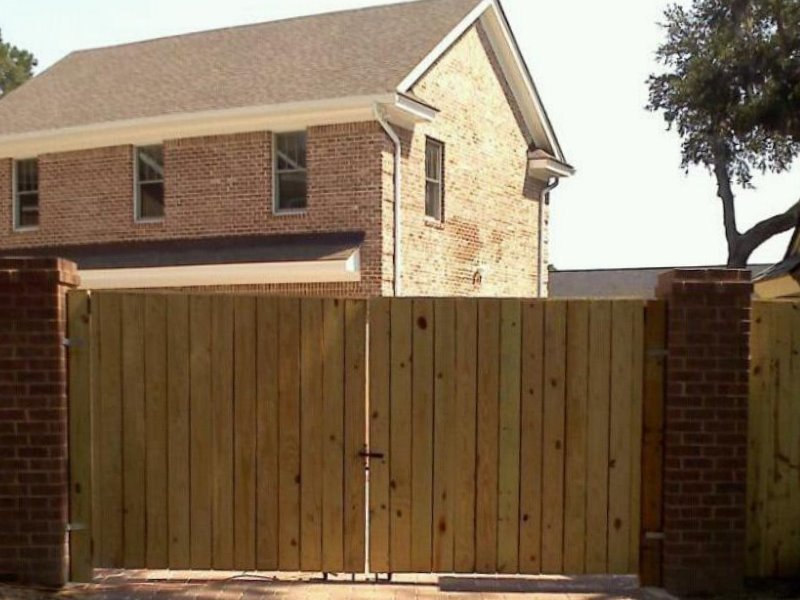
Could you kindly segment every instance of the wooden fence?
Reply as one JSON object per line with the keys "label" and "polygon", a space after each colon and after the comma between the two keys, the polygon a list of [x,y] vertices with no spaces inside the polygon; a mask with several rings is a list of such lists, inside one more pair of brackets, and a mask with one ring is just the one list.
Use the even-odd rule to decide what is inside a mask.
{"label": "wooden fence", "polygon": [[754,302],[752,320],[750,397],[749,410],[749,445],[747,495],[748,512],[747,529],[747,573],[753,577],[795,576],[800,572],[800,302]]}
{"label": "wooden fence", "polygon": [[[663,349],[663,305],[638,301],[553,301],[421,299],[378,299],[370,304],[370,448],[381,456],[370,463],[370,568],[379,572],[550,573],[638,573],[642,510],[641,485],[643,402],[646,389],[659,404],[664,370],[650,370],[650,385],[645,386],[645,339]],[[650,489],[647,506],[660,515],[660,487]],[[660,476],[660,442],[652,471]],[[660,403],[650,421],[660,428]]]}
{"label": "wooden fence", "polygon": [[365,537],[364,470],[366,383],[366,302],[360,301],[275,299],[266,297],[95,293],[90,298],[82,291],[69,295],[70,329],[70,373],[72,521],[87,528],[72,535],[73,579],[85,580],[92,567],[321,571],[363,571]]}

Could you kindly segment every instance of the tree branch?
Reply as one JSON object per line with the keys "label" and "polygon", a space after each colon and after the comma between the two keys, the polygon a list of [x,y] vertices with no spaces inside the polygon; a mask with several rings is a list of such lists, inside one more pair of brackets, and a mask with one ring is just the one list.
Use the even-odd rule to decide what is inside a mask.
{"label": "tree branch", "polygon": [[800,199],[783,213],[774,216],[763,220],[755,225],[741,236],[735,252],[737,260],[742,260],[746,263],[750,256],[759,246],[772,237],[795,228],[800,222]]}

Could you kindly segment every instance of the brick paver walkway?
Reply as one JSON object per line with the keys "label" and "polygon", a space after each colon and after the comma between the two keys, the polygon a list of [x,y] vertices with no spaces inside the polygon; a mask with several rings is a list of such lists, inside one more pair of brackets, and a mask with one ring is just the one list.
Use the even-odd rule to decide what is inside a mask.
{"label": "brick paver walkway", "polygon": [[88,585],[70,585],[58,592],[0,586],[0,598],[16,600],[145,600],[166,598],[208,600],[247,600],[259,598],[278,598],[285,600],[430,600],[438,599],[459,600],[641,600],[654,597],[652,593],[637,589],[634,580],[625,577],[539,578],[511,578],[442,576],[413,576],[397,577],[391,582],[376,583],[363,577],[354,582],[348,577],[333,577],[327,581],[306,576],[259,574],[158,571],[139,572],[98,571],[95,583]]}

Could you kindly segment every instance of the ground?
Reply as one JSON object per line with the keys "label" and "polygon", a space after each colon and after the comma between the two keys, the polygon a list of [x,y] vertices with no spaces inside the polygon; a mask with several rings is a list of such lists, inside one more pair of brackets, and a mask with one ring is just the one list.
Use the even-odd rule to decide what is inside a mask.
{"label": "ground", "polygon": [[129,572],[101,571],[92,585],[70,585],[58,592],[0,585],[0,598],[14,600],[100,600],[142,600],[154,598],[180,598],[202,600],[245,600],[259,598],[280,598],[286,600],[413,600],[421,599],[478,600],[641,600],[670,598],[663,593],[637,589],[635,579],[628,577],[589,577],[495,578],[491,577],[421,576],[399,577],[390,582],[376,582],[361,577],[355,583],[348,577],[336,577],[326,582],[321,579],[287,575],[227,573],[193,573],[191,582],[187,578],[190,574],[174,571]]}

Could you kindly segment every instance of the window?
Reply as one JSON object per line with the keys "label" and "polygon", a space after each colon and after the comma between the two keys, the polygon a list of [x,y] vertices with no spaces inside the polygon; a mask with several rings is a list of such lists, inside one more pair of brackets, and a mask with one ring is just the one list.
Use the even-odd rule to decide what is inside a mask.
{"label": "window", "polygon": [[161,220],[164,216],[164,169],[163,146],[158,145],[154,146],[140,147],[136,149],[136,219],[145,221],[150,220]]}
{"label": "window", "polygon": [[14,228],[21,229],[37,228],[39,224],[39,193],[38,160],[34,159],[16,161],[15,166],[14,179],[15,183],[14,196]]}
{"label": "window", "polygon": [[426,155],[425,166],[426,184],[425,211],[426,217],[439,221],[443,220],[444,171],[444,144],[438,141],[428,138],[426,144]]}
{"label": "window", "polygon": [[305,210],[307,202],[306,132],[295,132],[294,133],[276,134],[275,139],[275,212]]}

